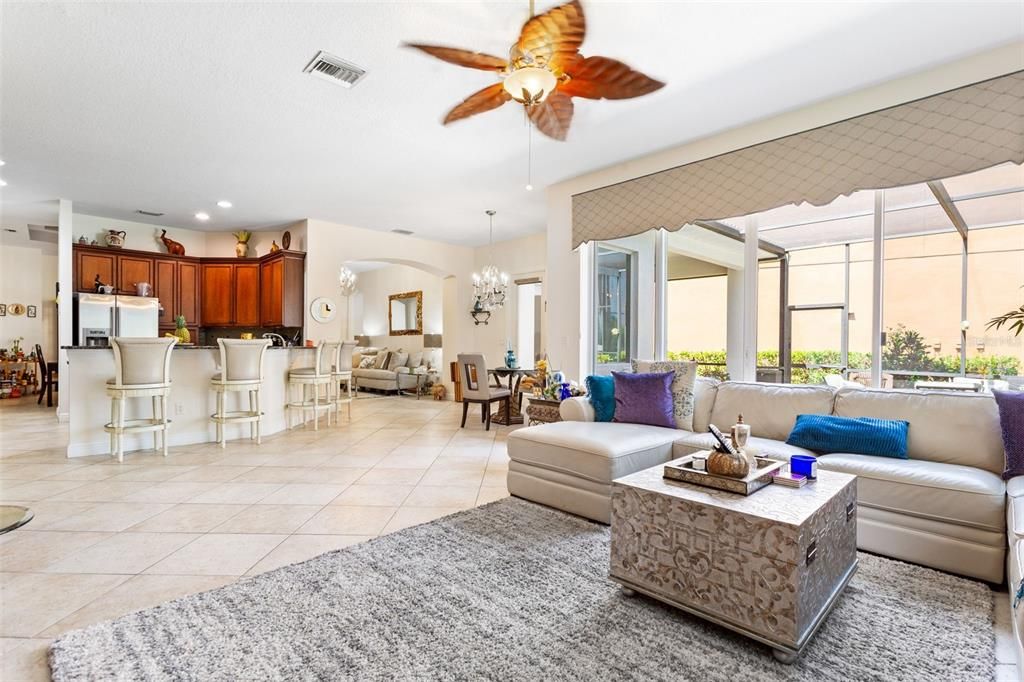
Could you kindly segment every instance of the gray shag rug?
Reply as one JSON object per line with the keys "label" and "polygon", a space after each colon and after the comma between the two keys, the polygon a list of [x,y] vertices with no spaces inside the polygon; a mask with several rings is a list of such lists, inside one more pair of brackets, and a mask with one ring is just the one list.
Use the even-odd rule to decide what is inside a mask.
{"label": "gray shag rug", "polygon": [[478,680],[839,680],[992,680],[995,674],[994,593],[984,584],[862,553],[859,571],[802,657],[792,666],[775,662],[769,648],[641,596],[628,597],[608,578],[609,528],[523,500],[507,499],[139,612],[64,635],[51,646],[50,662],[54,680]]}

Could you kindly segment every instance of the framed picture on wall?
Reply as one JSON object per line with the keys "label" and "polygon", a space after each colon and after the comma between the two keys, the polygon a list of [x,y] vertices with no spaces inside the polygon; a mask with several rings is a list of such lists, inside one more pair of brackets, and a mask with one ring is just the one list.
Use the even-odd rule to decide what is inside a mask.
{"label": "framed picture on wall", "polygon": [[27,317],[31,318],[35,318],[37,315],[37,306],[33,305],[27,305],[26,311]]}
{"label": "framed picture on wall", "polygon": [[0,304],[0,316],[6,316],[7,312],[7,308],[6,304]]}

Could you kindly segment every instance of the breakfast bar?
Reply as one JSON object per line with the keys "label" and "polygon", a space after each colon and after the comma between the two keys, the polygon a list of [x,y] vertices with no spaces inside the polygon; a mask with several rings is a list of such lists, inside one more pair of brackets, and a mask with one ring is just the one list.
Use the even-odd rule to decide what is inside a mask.
{"label": "breakfast bar", "polygon": [[[71,458],[110,453],[110,439],[103,426],[110,421],[110,400],[106,392],[106,382],[115,375],[113,350],[103,346],[67,346],[67,366],[61,374],[62,399],[70,400],[67,456]],[[216,442],[216,426],[209,418],[216,410],[216,397],[210,386],[210,379],[220,371],[220,355],[218,346],[176,346],[171,361],[172,386],[168,406],[168,415],[172,422],[168,435],[168,444],[174,446]],[[263,412],[262,433],[266,436],[285,430],[288,424],[285,407],[288,371],[293,368],[313,366],[314,348],[274,346],[266,354],[261,406]],[[152,440],[147,433],[125,436],[125,452],[152,449]],[[126,418],[149,416],[151,408],[147,400],[128,400]],[[226,424],[227,440],[250,438],[247,424]]]}

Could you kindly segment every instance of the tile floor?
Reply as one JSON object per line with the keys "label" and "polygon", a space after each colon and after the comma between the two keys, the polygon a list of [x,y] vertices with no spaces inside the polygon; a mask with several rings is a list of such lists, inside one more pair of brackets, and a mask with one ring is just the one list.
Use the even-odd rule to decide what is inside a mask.
{"label": "tile floor", "polygon": [[506,496],[506,428],[494,425],[489,433],[473,418],[460,430],[461,406],[408,397],[359,397],[350,422],[343,414],[340,424],[314,432],[311,425],[266,438],[260,447],[248,441],[230,442],[224,450],[214,445],[175,447],[167,459],[150,452],[127,454],[122,465],[106,456],[70,459],[64,456],[66,433],[50,411],[27,399],[0,401],[0,502],[27,505],[37,516],[23,528],[0,537],[0,680],[49,680],[46,651],[53,638],[66,631],[239,579]]}
{"label": "tile floor", "polygon": [[[315,432],[309,426],[266,438],[260,447],[247,441],[230,442],[226,449],[205,445],[172,448],[168,459],[149,452],[126,455],[123,465],[104,456],[68,460],[64,455],[65,432],[50,411],[26,399],[0,401],[0,502],[28,505],[37,515],[26,527],[0,537],[0,678],[5,682],[49,680],[46,652],[52,639],[64,632],[194,593],[506,496],[506,427],[493,426],[489,433],[473,418],[460,430],[460,405],[408,398],[366,398],[354,403],[352,419]],[[997,680],[1019,680],[1006,593],[997,593]]]}

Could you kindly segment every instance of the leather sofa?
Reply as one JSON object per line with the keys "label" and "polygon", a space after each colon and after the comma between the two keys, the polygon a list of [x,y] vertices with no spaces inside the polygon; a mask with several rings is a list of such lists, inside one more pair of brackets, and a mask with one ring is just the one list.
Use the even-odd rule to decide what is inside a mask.
{"label": "leather sofa", "polygon": [[905,390],[838,389],[818,386],[725,382],[702,378],[696,384],[693,432],[645,425],[594,422],[593,410],[586,397],[563,401],[560,410],[563,421],[516,430],[508,436],[509,467],[507,485],[512,494],[605,523],[609,521],[610,484],[613,479],[713,446],[708,423],[727,429],[741,412],[752,428],[751,447],[765,455],[788,460],[795,453],[814,454],[784,443],[798,414],[828,414],[903,419],[909,422],[909,460],[840,453],[818,456],[819,468],[858,475],[858,545],[861,549],[995,583],[1003,582],[1008,528],[1012,552],[1008,566],[1012,585],[1017,586],[1024,568],[1024,483],[1019,478],[1004,483],[1000,476],[1005,463],[997,408],[991,396]]}

